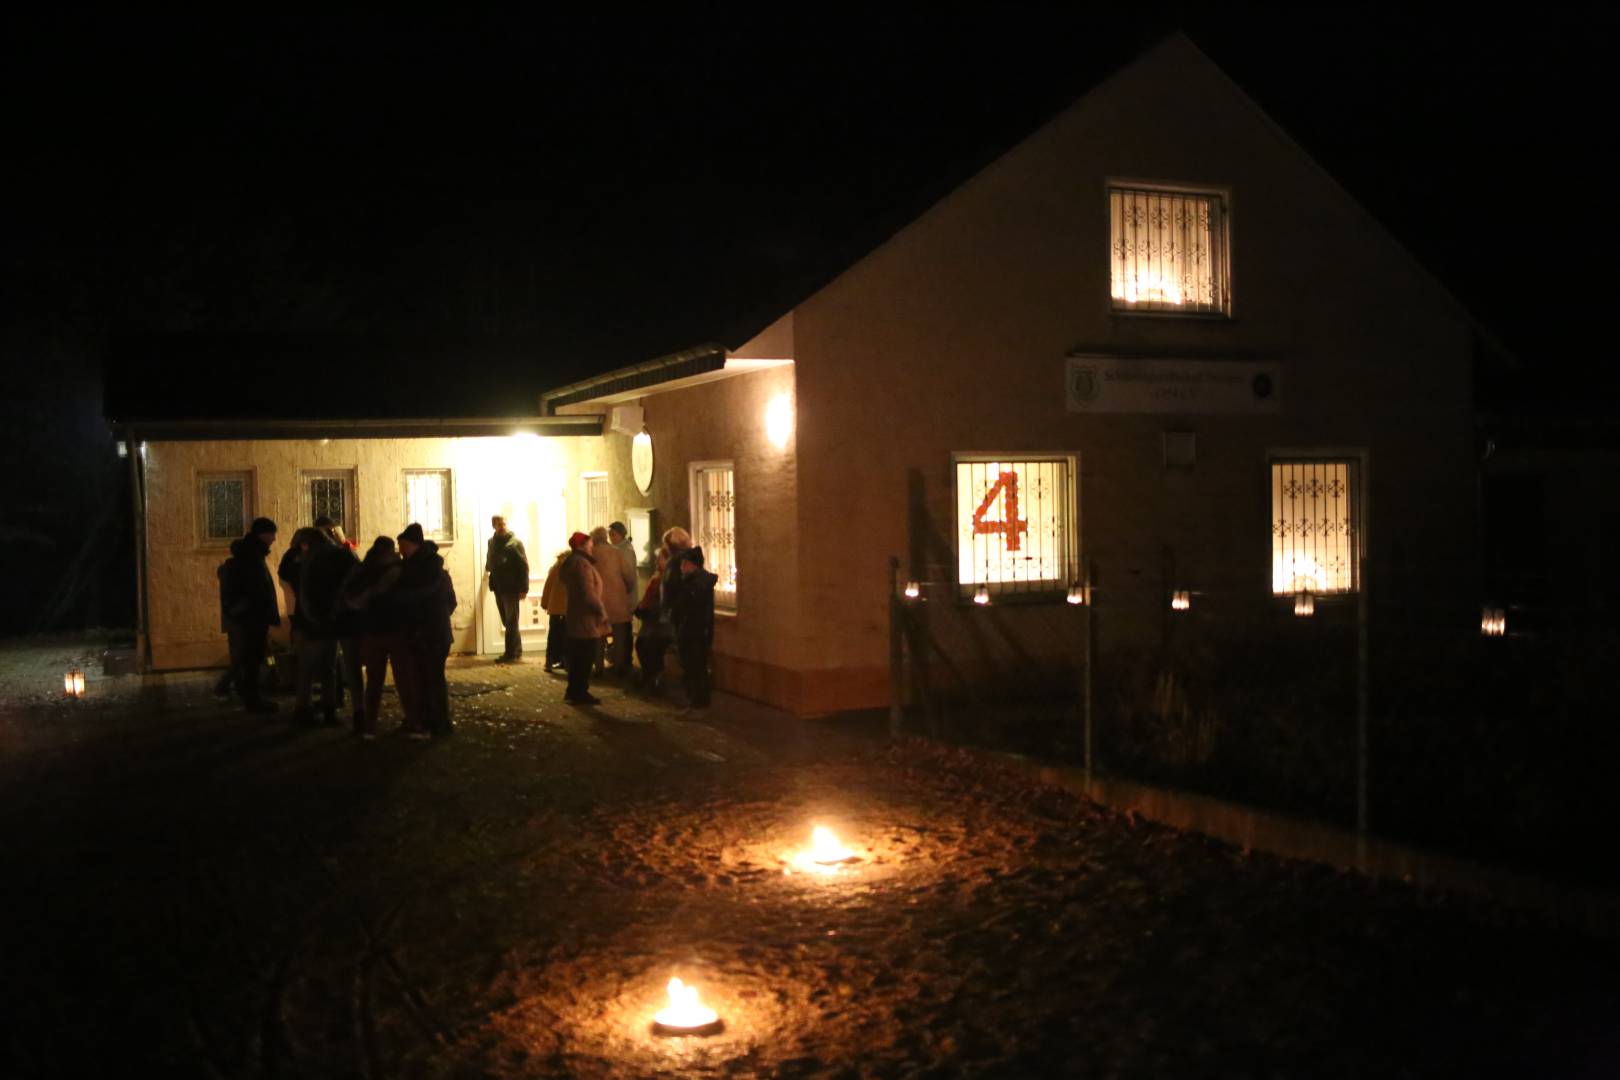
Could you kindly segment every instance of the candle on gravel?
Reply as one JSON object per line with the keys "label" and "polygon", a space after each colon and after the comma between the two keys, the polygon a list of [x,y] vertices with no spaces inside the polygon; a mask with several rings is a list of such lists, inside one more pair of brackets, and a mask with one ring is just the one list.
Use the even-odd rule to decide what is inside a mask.
{"label": "candle on gravel", "polygon": [[707,1035],[717,1033],[724,1025],[715,1011],[701,1003],[697,988],[685,983],[678,977],[672,977],[667,986],[669,1005],[655,1015],[654,1031],[666,1035]]}

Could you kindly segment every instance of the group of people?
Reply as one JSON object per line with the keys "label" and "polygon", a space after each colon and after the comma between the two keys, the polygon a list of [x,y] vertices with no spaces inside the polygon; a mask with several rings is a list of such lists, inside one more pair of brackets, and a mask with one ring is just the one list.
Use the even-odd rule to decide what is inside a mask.
{"label": "group of people", "polygon": [[[457,603],[453,583],[435,544],[415,522],[394,538],[379,535],[362,559],[336,523],[321,517],[311,526],[297,530],[275,573],[293,595],[292,640],[297,669],[294,722],[335,726],[342,689],[349,690],[355,734],[367,740],[376,738],[383,686],[390,663],[404,716],[403,734],[416,740],[452,734],[445,666],[453,640],[451,617]],[[263,697],[260,679],[270,628],[281,624],[268,558],[278,530],[272,519],[258,518],[243,537],[231,543],[230,557],[219,569],[221,616],[229,640],[232,685],[251,712],[274,712],[276,706]],[[319,683],[320,711],[318,718],[311,699]]]}
{"label": "group of people", "polygon": [[[345,688],[352,706],[354,733],[367,741],[377,736],[381,695],[390,663],[404,716],[401,732],[414,740],[452,734],[445,667],[453,641],[451,619],[458,599],[436,544],[414,522],[395,538],[378,536],[362,559],[336,522],[320,518],[295,533],[275,572],[293,596],[291,627],[296,669],[295,723],[336,725]],[[623,524],[574,533],[548,573],[540,600],[550,619],[545,671],[565,668],[567,704],[598,705],[589,688],[593,672],[631,681],[639,659],[641,687],[649,693],[661,693],[666,655],[672,644],[678,655],[690,714],[707,709],[710,701],[709,658],[713,640],[715,575],[704,568],[704,554],[684,528],[664,532],[650,582],[640,589],[634,546]],[[281,624],[269,556],[278,532],[274,521],[261,517],[230,547],[230,557],[218,568],[222,625],[228,636],[231,665],[219,688],[236,691],[250,712],[276,712],[276,705],[264,698],[260,679],[271,628]],[[523,649],[519,610],[529,586],[529,564],[523,544],[496,515],[484,565],[506,635],[502,663],[521,661]],[[632,616],[642,621],[639,634],[632,634]],[[313,699],[319,686],[319,714]]]}
{"label": "group of people", "polygon": [[[656,569],[645,589],[639,587],[635,548],[623,523],[617,522],[573,534],[548,571],[540,602],[549,617],[545,670],[565,669],[569,678],[564,701],[581,706],[599,703],[589,690],[592,674],[619,678],[628,684],[636,680],[636,660],[640,663],[639,684],[645,692],[656,694],[662,690],[665,655],[673,643],[679,657],[690,712],[705,710],[710,702],[709,658],[712,645],[715,575],[704,569],[704,554],[684,528],[667,529],[657,552]],[[497,516],[485,564],[506,632],[506,650],[499,662],[514,662],[522,657],[522,645],[517,613],[518,603],[528,592],[528,563],[521,544]],[[632,631],[632,616],[642,621],[639,634]]]}

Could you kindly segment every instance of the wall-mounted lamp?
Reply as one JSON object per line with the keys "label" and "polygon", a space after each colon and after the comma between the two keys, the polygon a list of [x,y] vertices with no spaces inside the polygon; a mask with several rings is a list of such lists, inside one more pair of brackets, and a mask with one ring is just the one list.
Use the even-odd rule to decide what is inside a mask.
{"label": "wall-mounted lamp", "polygon": [[772,444],[779,449],[785,448],[792,434],[794,419],[793,400],[787,393],[781,393],[772,398],[767,405],[764,418],[767,437]]}
{"label": "wall-mounted lamp", "polygon": [[1172,592],[1171,603],[1171,609],[1177,611],[1186,611],[1190,609],[1190,598],[1191,594],[1189,590],[1176,590]]}

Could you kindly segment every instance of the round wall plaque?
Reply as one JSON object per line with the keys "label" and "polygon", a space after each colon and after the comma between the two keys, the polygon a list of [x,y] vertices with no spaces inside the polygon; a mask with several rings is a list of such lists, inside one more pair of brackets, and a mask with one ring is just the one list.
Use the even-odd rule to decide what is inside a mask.
{"label": "round wall plaque", "polygon": [[632,477],[639,491],[644,495],[649,494],[654,472],[654,452],[652,436],[645,429],[633,436],[631,451]]}

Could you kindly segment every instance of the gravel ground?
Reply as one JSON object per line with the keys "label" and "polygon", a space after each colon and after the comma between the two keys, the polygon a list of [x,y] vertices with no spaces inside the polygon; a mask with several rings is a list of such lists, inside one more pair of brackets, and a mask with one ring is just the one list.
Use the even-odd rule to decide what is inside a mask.
{"label": "gravel ground", "polygon": [[[1613,946],[1565,934],[1524,916],[1241,851],[1111,814],[1057,792],[1028,788],[970,759],[916,745],[894,746],[863,724],[804,724],[733,700],[699,723],[609,689],[598,711],[563,707],[560,683],[538,670],[462,661],[451,672],[459,734],[447,743],[356,742],[340,731],[292,731],[284,719],[246,717],[212,698],[205,675],[92,680],[86,702],[62,702],[60,672],[82,650],[67,642],[0,647],[0,825],[4,838],[0,1076],[89,1075],[159,1069],[167,1076],[1399,1076],[1620,1074],[1620,957]],[[726,1024],[710,1038],[661,1038],[650,1027],[671,975],[695,984]],[[859,859],[825,873],[794,865],[814,823],[835,827]]]}

